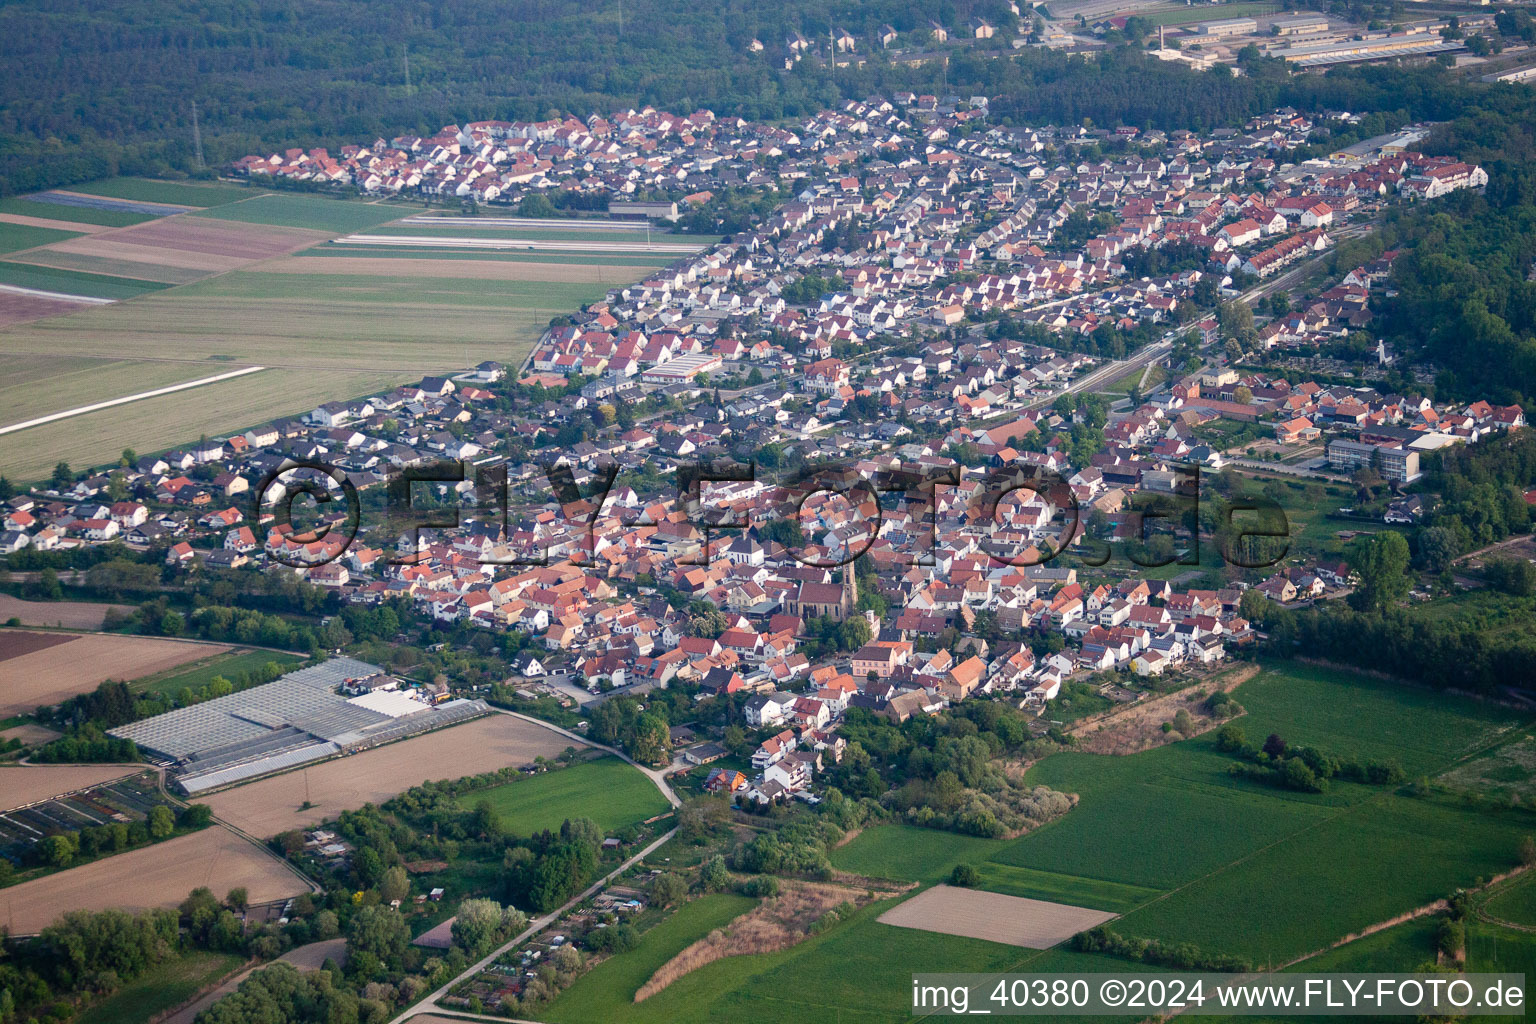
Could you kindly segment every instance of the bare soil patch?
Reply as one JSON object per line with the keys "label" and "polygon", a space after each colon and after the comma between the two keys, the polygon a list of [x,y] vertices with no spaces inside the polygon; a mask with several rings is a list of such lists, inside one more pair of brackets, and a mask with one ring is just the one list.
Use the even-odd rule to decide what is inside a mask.
{"label": "bare soil patch", "polygon": [[0,890],[3,895],[5,922],[15,935],[35,934],[65,911],[117,908],[132,912],[178,905],[194,887],[205,886],[220,895],[235,887],[246,887],[252,903],[275,901],[307,891],[301,880],[273,856],[222,828],[211,828]]}
{"label": "bare soil patch", "polygon": [[144,770],[120,765],[17,765],[0,767],[0,810],[10,810],[94,786]]}
{"label": "bare soil patch", "polygon": [[0,623],[16,617],[25,625],[36,626],[55,626],[63,628],[95,630],[101,628],[108,610],[115,608],[126,614],[134,610],[129,606],[87,602],[40,602],[28,601],[5,594],[0,594]]}
{"label": "bare soil patch", "polygon": [[779,896],[765,900],[756,907],[687,947],[660,967],[635,993],[634,1002],[638,1003],[659,992],[682,977],[712,962],[726,957],[776,952],[794,946],[808,937],[810,927],[830,911],[844,903],[857,904],[868,901],[870,893],[836,885],[788,882]]}
{"label": "bare soil patch", "polygon": [[189,217],[169,217],[132,226],[66,240],[44,247],[40,250],[108,260],[125,261],[134,265],[167,267],[185,271],[198,271],[203,275],[232,270],[253,262],[291,253],[327,236],[322,232]]}
{"label": "bare soil patch", "polygon": [[10,292],[0,291],[0,327],[33,321],[80,310],[82,304]]}
{"label": "bare soil patch", "polygon": [[[64,734],[60,732],[37,724],[27,723],[0,731],[0,740],[6,741],[17,739],[26,745],[37,745],[48,742]],[[0,793],[4,792],[4,788],[0,786]]]}
{"label": "bare soil patch", "polygon": [[[1222,722],[1206,712],[1204,706],[1206,698],[1217,691],[1229,692],[1258,673],[1258,665],[1247,665],[1169,693],[1108,713],[1105,717],[1082,722],[1067,731],[1078,739],[1078,749],[1089,753],[1125,755],[1139,752],[1206,732]],[[1180,710],[1188,711],[1195,724],[1191,732],[1162,731],[1163,724],[1171,721]]]}
{"label": "bare soil patch", "polygon": [[68,634],[38,633],[8,630],[0,634],[0,662],[50,648],[76,640],[77,636]]}
{"label": "bare soil patch", "polygon": [[[226,646],[155,638],[104,634],[75,635],[68,643],[67,655],[50,647],[6,658],[0,665],[0,718],[31,711],[41,705],[52,705],[78,693],[89,691],[108,679],[127,681],[166,670],[228,650]],[[8,641],[17,634],[7,631],[1,635]]]}
{"label": "bare soil patch", "polygon": [[1113,919],[1116,914],[1085,908],[938,884],[899,904],[878,917],[881,923],[920,930],[963,936],[1035,949],[1051,948],[1079,932]]}
{"label": "bare soil patch", "polygon": [[[200,801],[210,805],[215,815],[249,834],[265,838],[292,829],[310,827],[335,817],[341,811],[383,801],[423,782],[457,778],[530,762],[537,756],[551,757],[576,743],[550,729],[504,715],[494,714],[474,721],[212,794]],[[313,806],[299,810],[306,799]]]}
{"label": "bare soil patch", "polygon": [[654,273],[654,267],[571,264],[552,262],[521,262],[486,260],[434,259],[294,256],[270,261],[250,269],[265,272],[354,275],[365,276],[407,276],[430,279],[456,279],[559,282],[564,283],[608,282],[618,283],[638,280]]}
{"label": "bare soil patch", "polygon": [[217,255],[195,251],[184,251],[165,246],[155,246],[139,244],[113,234],[89,236],[55,243],[47,248],[51,251],[124,261],[139,265],[165,266],[187,270],[202,270],[205,274],[230,270],[244,265],[249,261],[237,255]]}

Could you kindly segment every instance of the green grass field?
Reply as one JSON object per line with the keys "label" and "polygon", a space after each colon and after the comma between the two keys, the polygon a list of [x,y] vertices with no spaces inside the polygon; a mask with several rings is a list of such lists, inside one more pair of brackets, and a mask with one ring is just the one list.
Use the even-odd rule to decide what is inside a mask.
{"label": "green grass field", "polygon": [[670,805],[645,775],[611,755],[461,796],[458,801],[465,807],[474,807],[482,800],[488,800],[507,831],[522,835],[557,828],[567,819],[585,817],[594,820],[603,831],[612,831],[665,812]]}
{"label": "green grass field", "polygon": [[980,863],[1005,847],[1004,841],[965,836],[950,832],[894,823],[867,829],[844,845],[832,851],[831,860],[838,869],[870,877],[930,883],[946,880],[957,863]]}
{"label": "green grass field", "polygon": [[429,247],[350,245],[333,242],[326,243],[295,253],[294,257],[349,257],[413,259],[461,260],[515,263],[557,263],[574,265],[663,267],[677,261],[675,256],[640,253],[605,256],[586,253],[510,252]]}
{"label": "green grass field", "polygon": [[81,236],[82,232],[77,232],[10,223],[0,223],[0,253],[16,252]]}
{"label": "green grass field", "polygon": [[226,204],[250,197],[254,191],[248,187],[220,182],[179,182],[129,177],[118,177],[72,186],[69,191],[83,194],[134,201],[207,208]]}
{"label": "green grass field", "polygon": [[23,196],[0,199],[0,213],[11,214],[108,227],[125,227],[155,219],[153,215],[72,206],[36,200]]}
{"label": "green grass field", "polygon": [[[646,241],[646,231],[585,229],[531,228],[476,224],[473,219],[468,218],[440,227],[435,225],[403,224],[391,226],[385,234],[430,238],[513,238],[544,241],[600,241],[633,243]],[[666,231],[653,230],[650,235],[651,242],[688,243],[696,242],[701,245],[718,240],[715,236],[675,235]]]}
{"label": "green grass field", "polygon": [[287,671],[303,663],[303,658],[271,651],[249,650],[225,652],[188,667],[184,666],[171,671],[133,681],[131,685],[136,692],[156,693],[174,697],[184,686],[197,691],[218,675],[233,680],[240,674],[257,670],[271,661]]}
{"label": "green grass field", "polygon": [[1125,913],[1159,895],[1159,890],[1079,876],[1061,874],[996,862],[990,861],[977,864],[981,879],[978,888],[993,892],[1085,907],[1119,913]]}
{"label": "green grass field", "polygon": [[218,219],[279,226],[298,227],[342,233],[361,231],[407,215],[411,211],[398,206],[302,194],[278,193],[248,194],[246,198],[195,214]]}
{"label": "green grass field", "polygon": [[137,978],[102,1001],[86,1009],[74,1018],[75,1024],[146,1024],[152,1018],[189,1000],[237,968],[243,960],[240,956],[191,950]]}
{"label": "green grass field", "polygon": [[0,284],[4,284],[69,294],[121,300],[164,289],[167,285],[159,283],[71,270],[0,261]]}
{"label": "green grass field", "polygon": [[1276,4],[1235,2],[1216,6],[1204,5],[1160,11],[1145,12],[1140,15],[1155,25],[1184,25],[1202,22],[1244,17],[1256,17],[1275,13],[1279,8]]}
{"label": "green grass field", "polygon": [[1488,899],[1484,908],[1489,915],[1500,920],[1530,927],[1536,927],[1536,876],[1529,872],[1501,885]]}
{"label": "green grass field", "polygon": [[633,995],[665,962],[692,943],[751,909],[757,901],[745,897],[728,894],[711,894],[692,900],[644,934],[643,940],[636,948],[608,959],[583,976],[548,1007],[541,1016],[550,1021],[595,1022],[625,1019],[634,1010]]}

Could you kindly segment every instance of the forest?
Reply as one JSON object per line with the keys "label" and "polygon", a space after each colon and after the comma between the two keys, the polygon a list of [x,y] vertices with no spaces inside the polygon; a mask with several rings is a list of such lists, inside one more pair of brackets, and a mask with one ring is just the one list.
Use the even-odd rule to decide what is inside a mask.
{"label": "forest", "polygon": [[[1439,67],[1338,69],[1326,75],[1292,75],[1281,61],[1248,54],[1239,77],[1223,66],[1204,73],[1149,58],[1134,44],[1089,59],[1036,49],[1004,56],[1017,19],[1003,0],[844,0],[757,5],[659,0],[526,0],[511,4],[480,0],[403,0],[382,19],[369,6],[332,0],[299,0],[259,5],[214,0],[192,7],[152,0],[107,4],[22,0],[0,8],[0,54],[10,72],[0,81],[0,195],[116,175],[202,173],[249,152],[294,146],[339,145],[480,118],[540,118],[650,104],[683,112],[699,108],[766,121],[805,116],[847,98],[900,90],[995,97],[991,114],[1001,123],[1092,123],[1199,129],[1232,124],[1275,106],[1390,113],[1395,120],[1454,118],[1493,89],[1452,79]],[[872,31],[890,23],[902,47],[924,46],[929,19],[958,30],[974,15],[998,26],[998,37],[979,48],[953,45],[947,62],[900,64],[873,47]],[[809,59],[782,70],[783,41],[792,30],[817,40],[835,26],[855,34],[867,62],[833,69]],[[201,137],[201,167],[193,141],[194,105]]]}

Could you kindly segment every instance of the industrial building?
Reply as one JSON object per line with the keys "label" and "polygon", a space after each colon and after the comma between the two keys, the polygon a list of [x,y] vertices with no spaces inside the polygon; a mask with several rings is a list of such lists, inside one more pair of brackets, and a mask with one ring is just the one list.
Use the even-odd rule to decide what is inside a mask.
{"label": "industrial building", "polygon": [[1195,28],[1195,35],[1215,37],[1250,35],[1257,34],[1258,26],[1256,20],[1252,18],[1233,18],[1199,23]]}
{"label": "industrial building", "polygon": [[1278,50],[1273,53],[1299,67],[1315,67],[1409,57],[1430,56],[1465,49],[1464,40],[1447,39],[1425,33],[1411,33],[1366,39],[1303,44]]}
{"label": "industrial building", "polygon": [[1270,21],[1271,28],[1279,35],[1284,36],[1317,33],[1327,31],[1329,27],[1328,16],[1318,13],[1301,13],[1277,16]]}
{"label": "industrial building", "polygon": [[1327,445],[1328,462],[1333,469],[1354,470],[1375,465],[1383,478],[1392,482],[1405,483],[1411,482],[1420,476],[1418,451],[1400,447],[1365,443],[1336,438]]}
{"label": "industrial building", "polygon": [[383,674],[379,667],[344,656],[286,674],[275,681],[109,730],[111,735],[130,740],[169,768],[169,777],[188,794],[196,794],[343,753],[356,751],[489,713],[483,701],[458,699],[435,705],[397,690],[378,689],[348,698],[341,689],[358,690],[357,681]]}

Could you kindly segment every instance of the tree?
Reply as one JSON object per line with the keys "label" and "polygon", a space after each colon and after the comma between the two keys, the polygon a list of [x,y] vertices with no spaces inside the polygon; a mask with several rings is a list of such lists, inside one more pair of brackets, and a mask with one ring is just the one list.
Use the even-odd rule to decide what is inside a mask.
{"label": "tree", "polygon": [[952,871],[949,884],[961,887],[973,887],[981,883],[980,875],[978,871],[973,865],[966,863],[956,865]]}
{"label": "tree", "polygon": [[410,939],[409,928],[399,913],[385,906],[362,906],[353,916],[347,931],[347,949],[349,957],[361,954],[373,955],[389,969],[398,969]]}
{"label": "tree", "polygon": [[1353,572],[1359,577],[1360,583],[1349,597],[1349,602],[1356,610],[1368,612],[1378,611],[1406,595],[1411,585],[1411,578],[1407,575],[1410,559],[1409,547],[1401,534],[1388,530],[1370,536],[1360,535],[1349,545],[1347,559]]}
{"label": "tree", "polygon": [[387,869],[379,886],[381,899],[387,904],[397,901],[403,902],[410,894],[410,885],[407,873],[402,866],[396,865]]}
{"label": "tree", "polygon": [[527,919],[518,911],[488,899],[468,899],[461,904],[451,930],[454,943],[472,957],[482,956],[514,930],[521,930]]}
{"label": "tree", "polygon": [[148,817],[148,826],[151,837],[156,840],[161,840],[167,838],[173,833],[175,826],[175,817],[170,807],[162,803],[152,808]]}
{"label": "tree", "polygon": [[229,908],[239,911],[245,910],[249,903],[248,889],[243,886],[231,888],[226,896],[225,903]]}
{"label": "tree", "polygon": [[663,907],[669,907],[679,903],[686,898],[688,889],[687,882],[680,876],[674,873],[668,872],[660,875],[651,883],[650,895],[653,902]]}
{"label": "tree", "polygon": [[729,887],[731,883],[731,876],[722,856],[717,855],[705,862],[700,871],[700,886],[706,891],[720,891]]}
{"label": "tree", "polygon": [[1536,865],[1536,838],[1528,835],[1521,839],[1518,849],[1518,855],[1521,864],[1527,866]]}

